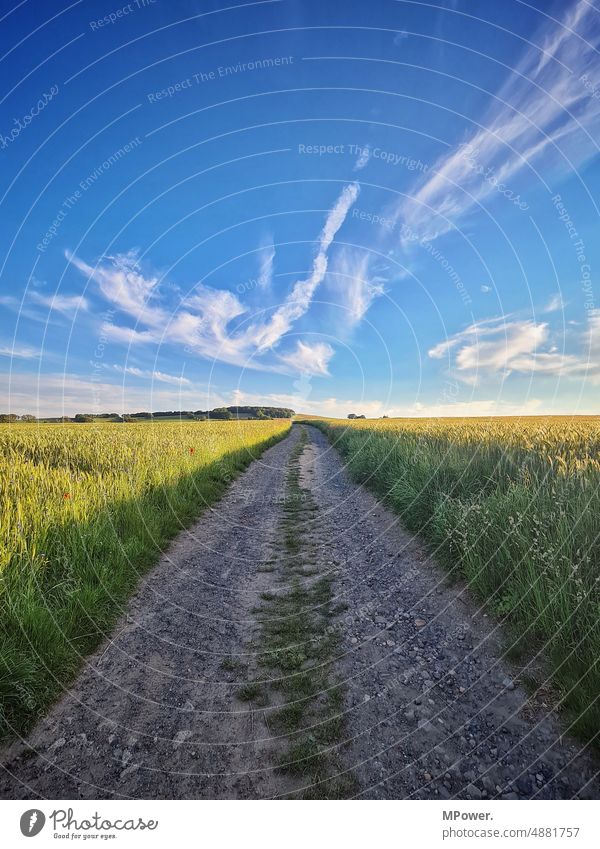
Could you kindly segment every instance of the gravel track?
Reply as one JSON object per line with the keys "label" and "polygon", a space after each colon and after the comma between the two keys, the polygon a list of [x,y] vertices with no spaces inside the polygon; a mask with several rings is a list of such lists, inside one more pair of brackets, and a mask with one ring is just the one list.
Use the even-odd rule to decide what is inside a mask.
{"label": "gravel track", "polygon": [[[269,706],[252,706],[237,697],[247,669],[252,669],[259,630],[255,615],[260,594],[276,586],[276,574],[261,570],[277,552],[287,465],[301,431],[296,424],[290,436],[264,453],[230,488],[224,498],[175,541],[135,594],[109,642],[88,659],[74,685],[24,741],[14,743],[2,753],[1,798],[266,798],[297,795],[303,781],[274,769],[287,743],[269,731]],[[422,545],[400,528],[397,519],[367,492],[349,480],[339,457],[319,430],[308,428],[310,441],[301,458],[302,481],[319,507],[311,545],[324,569],[333,573],[336,601],[348,606],[333,622],[341,637],[335,669],[345,684],[345,725],[331,757],[351,776],[360,798],[598,798],[598,762],[586,748],[563,736],[565,730],[542,698],[532,699],[516,680],[516,672],[502,658],[502,636],[496,623],[484,617],[463,587],[449,585]]]}

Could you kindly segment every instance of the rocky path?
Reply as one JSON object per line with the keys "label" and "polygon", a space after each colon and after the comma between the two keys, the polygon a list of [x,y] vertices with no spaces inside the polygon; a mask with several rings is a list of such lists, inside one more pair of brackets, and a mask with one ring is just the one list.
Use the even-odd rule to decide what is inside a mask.
{"label": "rocky path", "polygon": [[459,586],[450,588],[421,545],[399,527],[396,518],[346,476],[341,460],[319,431],[295,425],[290,437],[268,450],[232,485],[227,495],[173,544],[137,592],[111,641],[90,657],[74,686],[27,738],[2,752],[1,798],[263,798],[284,797],[441,798],[598,798],[598,763],[586,749],[561,735],[564,730],[541,698],[531,699],[502,657],[502,634]]}

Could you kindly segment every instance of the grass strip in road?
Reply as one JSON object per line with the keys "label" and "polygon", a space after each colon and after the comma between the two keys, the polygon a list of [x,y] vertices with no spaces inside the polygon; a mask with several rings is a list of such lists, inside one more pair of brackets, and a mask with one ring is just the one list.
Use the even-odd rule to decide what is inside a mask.
{"label": "grass strip in road", "polygon": [[260,607],[256,611],[260,626],[260,635],[256,648],[259,658],[259,681],[245,686],[237,695],[243,700],[248,696],[249,688],[256,687],[253,693],[257,706],[268,701],[267,720],[271,733],[285,737],[286,747],[278,762],[278,769],[299,778],[303,798],[347,798],[355,792],[354,778],[348,773],[344,773],[334,749],[343,740],[344,722],[344,693],[334,668],[339,640],[335,624],[336,609],[333,600],[333,574],[319,563],[312,537],[316,511],[310,491],[302,486],[300,460],[307,443],[307,435],[304,429],[290,457],[282,519],[279,532],[281,542],[272,590],[263,594]]}

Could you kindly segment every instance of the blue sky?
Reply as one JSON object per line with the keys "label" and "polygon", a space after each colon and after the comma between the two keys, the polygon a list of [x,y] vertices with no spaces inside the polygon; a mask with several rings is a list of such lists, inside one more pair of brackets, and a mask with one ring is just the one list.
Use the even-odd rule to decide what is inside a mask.
{"label": "blue sky", "polygon": [[264,402],[327,415],[459,415],[600,412],[600,315],[597,298],[600,95],[600,14],[585,0],[427,3],[392,0],[321,2],[290,0],[250,3],[149,0],[39,4],[29,1],[4,5],[0,145],[3,219],[0,282],[0,382],[5,410],[38,414],[207,408],[223,404]]}

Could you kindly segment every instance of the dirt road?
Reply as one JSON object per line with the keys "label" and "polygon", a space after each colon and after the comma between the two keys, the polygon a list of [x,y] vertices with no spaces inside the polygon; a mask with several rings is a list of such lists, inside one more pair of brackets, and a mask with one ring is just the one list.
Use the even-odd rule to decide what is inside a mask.
{"label": "dirt road", "polygon": [[598,762],[581,746],[563,736],[564,729],[540,696],[531,699],[501,655],[503,635],[461,587],[448,587],[444,574],[429,561],[425,548],[400,528],[396,518],[346,477],[341,460],[319,431],[295,425],[290,437],[270,449],[233,484],[225,497],[172,545],[133,598],[111,641],[89,658],[73,687],[23,742],[16,743],[2,753],[1,798],[270,798],[274,797],[451,798],[598,798]]}

